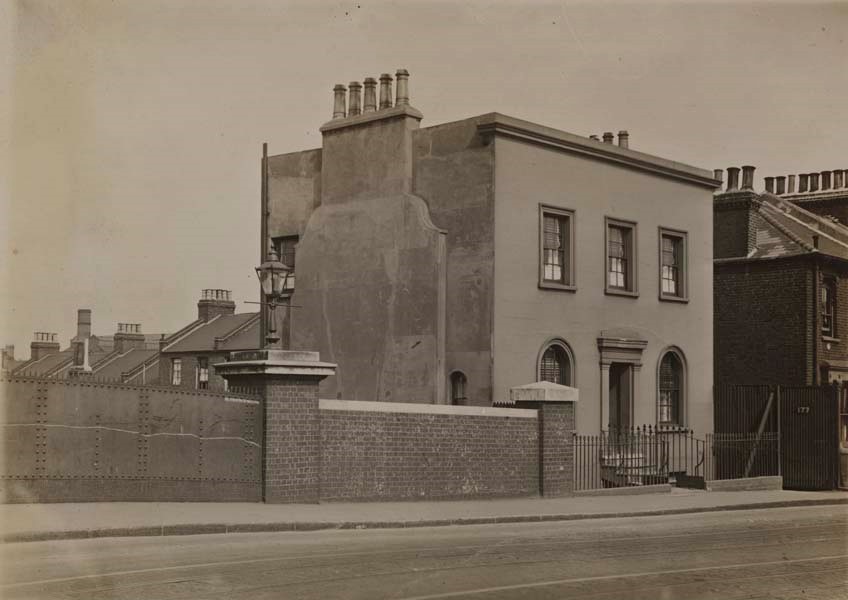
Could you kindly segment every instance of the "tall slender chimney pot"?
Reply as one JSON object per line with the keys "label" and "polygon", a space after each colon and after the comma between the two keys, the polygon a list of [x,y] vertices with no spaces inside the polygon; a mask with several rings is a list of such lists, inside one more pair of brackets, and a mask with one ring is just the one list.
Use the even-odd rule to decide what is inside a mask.
{"label": "tall slender chimney pot", "polygon": [[783,195],[786,190],[786,176],[778,176],[776,179],[776,195]]}
{"label": "tall slender chimney pot", "polygon": [[810,185],[809,192],[815,192],[819,190],[819,173],[809,173],[810,179]]}
{"label": "tall slender chimney pot", "polygon": [[799,174],[798,179],[798,193],[806,193],[808,190],[809,177],[808,174]]}
{"label": "tall slender chimney pot", "polygon": [[333,89],[334,95],[334,100],[333,119],[345,118],[346,114],[346,106],[345,97],[347,89],[343,84],[336,84]]}
{"label": "tall slender chimney pot", "polygon": [[618,132],[618,144],[620,148],[629,149],[629,134],[626,130],[622,130]]}
{"label": "tall slender chimney pot", "polygon": [[603,135],[603,142],[609,144],[613,144],[614,138],[614,134],[611,132],[604,132]]}
{"label": "tall slender chimney pot", "polygon": [[787,193],[790,194],[794,194],[796,189],[795,185],[796,181],[796,175],[792,174],[788,176],[788,180]]}
{"label": "tall slender chimney pot", "polygon": [[376,94],[376,90],[377,80],[371,77],[364,78],[364,89],[363,112],[367,113],[376,111],[377,107]]}
{"label": "tall slender chimney pot", "polygon": [[766,177],[764,178],[765,184],[765,190],[770,193],[774,193],[775,189],[774,188],[775,178],[773,177]]}
{"label": "tall slender chimney pot", "polygon": [[843,170],[833,170],[833,189],[839,189],[843,187]]}
{"label": "tall slender chimney pot", "polygon": [[398,69],[396,72],[396,78],[397,82],[396,89],[396,99],[395,106],[404,106],[410,104],[408,82],[409,74],[406,69]]}
{"label": "tall slender chimney pot", "polygon": [[727,168],[727,174],[728,174],[726,191],[734,191],[738,190],[739,186],[739,175],[740,169],[737,167],[731,167]]}
{"label": "tall slender chimney pot", "polygon": [[741,190],[754,190],[754,177],[755,167],[749,165],[742,167],[742,183]]}
{"label": "tall slender chimney pot", "polygon": [[822,191],[831,189],[831,171],[821,171],[821,187]]}
{"label": "tall slender chimney pot", "polygon": [[392,92],[391,88],[392,82],[392,76],[387,73],[383,73],[380,77],[380,95],[379,108],[383,109],[392,108]]}
{"label": "tall slender chimney pot", "polygon": [[713,173],[714,179],[720,182],[721,184],[724,181],[723,176],[724,172],[723,169],[714,169]]}
{"label": "tall slender chimney pot", "polygon": [[361,91],[362,85],[358,82],[354,81],[349,83],[349,105],[348,116],[356,116],[361,114]]}

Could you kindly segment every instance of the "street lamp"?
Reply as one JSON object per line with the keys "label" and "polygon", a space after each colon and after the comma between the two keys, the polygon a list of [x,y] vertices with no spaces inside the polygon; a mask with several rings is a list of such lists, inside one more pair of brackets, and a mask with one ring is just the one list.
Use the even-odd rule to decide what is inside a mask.
{"label": "street lamp", "polygon": [[278,301],[288,288],[288,281],[292,273],[292,268],[280,261],[276,250],[272,247],[269,251],[267,260],[255,269],[267,304],[270,309],[270,322],[266,337],[266,346],[271,346],[277,343],[280,339],[276,331],[275,311]]}

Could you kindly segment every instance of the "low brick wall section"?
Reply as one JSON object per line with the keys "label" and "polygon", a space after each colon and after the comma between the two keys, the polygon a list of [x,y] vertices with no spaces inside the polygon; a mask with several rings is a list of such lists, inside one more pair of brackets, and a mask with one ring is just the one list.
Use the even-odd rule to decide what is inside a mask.
{"label": "low brick wall section", "polygon": [[329,501],[479,498],[536,495],[539,491],[539,427],[536,410],[329,400],[320,400],[321,458],[320,498]]}
{"label": "low brick wall section", "polygon": [[258,399],[242,395],[70,380],[19,377],[0,381],[0,426],[3,460],[0,469],[0,502],[173,501],[261,501],[261,477],[262,413]]}

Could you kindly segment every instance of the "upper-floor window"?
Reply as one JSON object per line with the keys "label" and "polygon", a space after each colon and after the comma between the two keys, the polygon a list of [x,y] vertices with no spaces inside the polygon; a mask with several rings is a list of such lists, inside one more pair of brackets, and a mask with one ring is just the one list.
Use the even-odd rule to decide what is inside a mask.
{"label": "upper-floor window", "polygon": [[636,256],[635,252],[636,244],[636,227],[635,223],[606,218],[606,292],[615,294],[636,295]]}
{"label": "upper-floor window", "polygon": [[197,389],[208,389],[209,375],[208,362],[208,358],[204,357],[199,357],[197,360]]}
{"label": "upper-floor window", "polygon": [[467,378],[461,371],[455,371],[450,375],[451,403],[454,405],[465,405],[467,401],[466,392]]}
{"label": "upper-floor window", "polygon": [[685,300],[687,296],[687,233],[666,229],[661,227],[659,231],[660,299],[667,300]]}
{"label": "upper-floor window", "polygon": [[823,336],[830,337],[836,337],[837,332],[835,319],[836,311],[836,282],[832,279],[825,279],[822,284],[821,289],[821,331]]}
{"label": "upper-floor window", "polygon": [[[295,235],[291,236],[284,236],[273,238],[274,247],[278,255],[280,261],[287,265],[294,271],[296,266],[296,246],[299,240],[299,236]],[[293,271],[287,282],[287,287],[294,288],[294,273]]]}
{"label": "upper-floor window", "polygon": [[540,205],[540,253],[539,286],[544,288],[565,289],[574,289],[575,282],[574,273],[574,255],[573,230],[574,212],[570,210]]}
{"label": "upper-floor window", "polygon": [[171,384],[175,386],[181,385],[182,379],[182,362],[180,358],[171,359]]}
{"label": "upper-floor window", "polygon": [[567,345],[562,340],[554,340],[546,345],[540,356],[538,366],[538,380],[551,382],[563,385],[572,385],[572,374],[573,364],[570,351]]}

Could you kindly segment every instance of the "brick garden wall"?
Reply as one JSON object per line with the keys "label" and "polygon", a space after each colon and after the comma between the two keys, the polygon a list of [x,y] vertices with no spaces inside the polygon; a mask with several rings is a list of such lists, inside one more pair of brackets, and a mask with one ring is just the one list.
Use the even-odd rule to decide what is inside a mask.
{"label": "brick garden wall", "polygon": [[261,472],[262,416],[258,400],[243,395],[184,391],[156,387],[38,378],[16,378],[0,381],[0,425],[3,460],[0,470],[0,502],[169,501],[257,501],[261,499]]}
{"label": "brick garden wall", "polygon": [[[320,496],[322,500],[378,500],[472,498],[533,495],[539,493],[539,425],[535,410],[528,410],[328,400],[320,400],[321,456]],[[572,475],[568,464],[568,479]]]}

